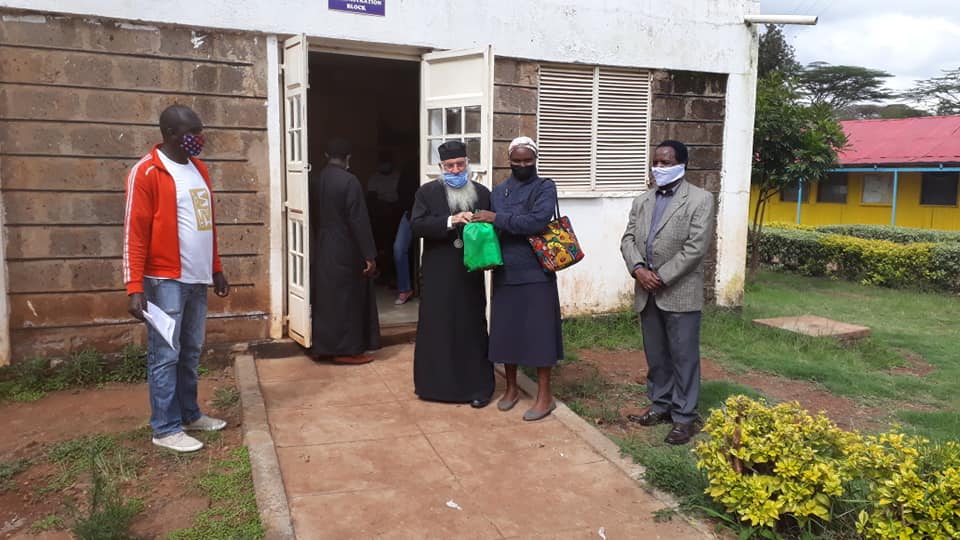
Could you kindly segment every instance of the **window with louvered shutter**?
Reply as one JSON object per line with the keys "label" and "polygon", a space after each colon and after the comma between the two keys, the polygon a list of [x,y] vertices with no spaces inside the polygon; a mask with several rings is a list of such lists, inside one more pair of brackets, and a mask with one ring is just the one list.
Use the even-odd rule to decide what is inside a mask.
{"label": "window with louvered shutter", "polygon": [[638,191],[645,190],[649,147],[650,74],[646,71],[582,66],[541,66],[540,71],[538,117],[539,168],[543,176],[553,178],[561,191]]}

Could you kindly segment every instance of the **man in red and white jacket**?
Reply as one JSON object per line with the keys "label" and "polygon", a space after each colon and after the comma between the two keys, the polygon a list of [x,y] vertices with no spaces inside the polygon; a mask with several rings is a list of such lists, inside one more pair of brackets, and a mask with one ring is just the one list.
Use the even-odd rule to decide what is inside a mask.
{"label": "man in red and white jacket", "polygon": [[132,168],[127,178],[124,230],[123,271],[131,316],[145,321],[145,313],[158,308],[175,320],[172,347],[152,324],[148,324],[148,380],[151,408],[151,423],[154,445],[180,452],[198,451],[204,445],[184,430],[209,431],[224,429],[226,422],[202,414],[197,403],[198,365],[205,334],[208,286],[212,284],[217,295],[223,298],[229,294],[229,286],[218,255],[212,191],[207,167],[197,158],[204,144],[202,122],[195,112],[185,106],[173,105],[162,112],[159,123],[164,142],[156,146]]}

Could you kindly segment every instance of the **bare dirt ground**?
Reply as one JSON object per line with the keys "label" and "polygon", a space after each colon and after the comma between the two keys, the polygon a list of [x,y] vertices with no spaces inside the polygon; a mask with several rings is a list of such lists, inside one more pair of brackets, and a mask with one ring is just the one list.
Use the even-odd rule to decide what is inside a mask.
{"label": "bare dirt ground", "polygon": [[[849,398],[835,395],[813,383],[789,379],[765,373],[751,371],[732,373],[710,358],[703,358],[701,363],[702,379],[710,381],[724,380],[751,387],[775,401],[796,401],[813,413],[822,411],[839,426],[846,429],[875,430],[883,427],[881,420],[886,413],[884,409],[867,407]],[[604,381],[618,385],[631,384],[645,385],[646,376],[646,360],[643,351],[587,349],[578,352],[581,361],[563,366],[558,374],[558,380],[560,384],[581,380],[597,372]],[[900,369],[920,375],[928,373],[931,368],[920,359],[907,357],[908,366]],[[629,398],[619,405],[621,419],[646,407]],[[591,403],[590,398],[584,398],[587,403]],[[642,395],[634,397],[643,399]]]}
{"label": "bare dirt ground", "polygon": [[65,526],[70,527],[74,515],[86,507],[91,488],[90,474],[80,474],[75,481],[62,489],[50,490],[52,483],[61,472],[47,457],[50,450],[59,443],[97,434],[117,434],[123,446],[132,452],[139,465],[129,473],[133,477],[121,487],[123,496],[142,499],[144,507],[134,520],[130,531],[139,539],[163,538],[170,532],[192,526],[196,513],[210,506],[210,502],[196,487],[197,478],[213,464],[227,458],[231,451],[242,444],[239,405],[235,403],[218,410],[212,401],[217,389],[235,387],[232,368],[224,367],[200,378],[200,406],[208,414],[228,420],[228,428],[219,434],[208,436],[205,449],[189,455],[177,455],[151,445],[149,426],[149,407],[146,384],[110,384],[102,388],[62,391],[49,394],[38,401],[29,403],[0,403],[0,465],[29,458],[29,467],[13,477],[5,489],[0,485],[0,538],[72,538],[66,530],[54,530],[35,535],[30,528],[37,522],[54,515],[61,517]]}

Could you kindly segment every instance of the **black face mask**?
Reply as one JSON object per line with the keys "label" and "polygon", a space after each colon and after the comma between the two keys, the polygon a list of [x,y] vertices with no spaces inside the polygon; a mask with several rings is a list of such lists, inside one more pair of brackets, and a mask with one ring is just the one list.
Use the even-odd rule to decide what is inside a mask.
{"label": "black face mask", "polygon": [[515,165],[511,165],[512,174],[516,179],[521,181],[525,181],[531,178],[536,175],[536,165],[522,166]]}

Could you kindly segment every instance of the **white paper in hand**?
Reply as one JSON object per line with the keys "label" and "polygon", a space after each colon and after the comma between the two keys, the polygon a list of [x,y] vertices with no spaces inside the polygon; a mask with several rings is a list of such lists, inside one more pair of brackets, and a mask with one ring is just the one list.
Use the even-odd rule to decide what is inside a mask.
{"label": "white paper in hand", "polygon": [[147,302],[147,308],[143,313],[145,320],[159,332],[159,333],[170,346],[175,349],[173,341],[175,326],[175,320],[167,314],[160,308],[151,302]]}

